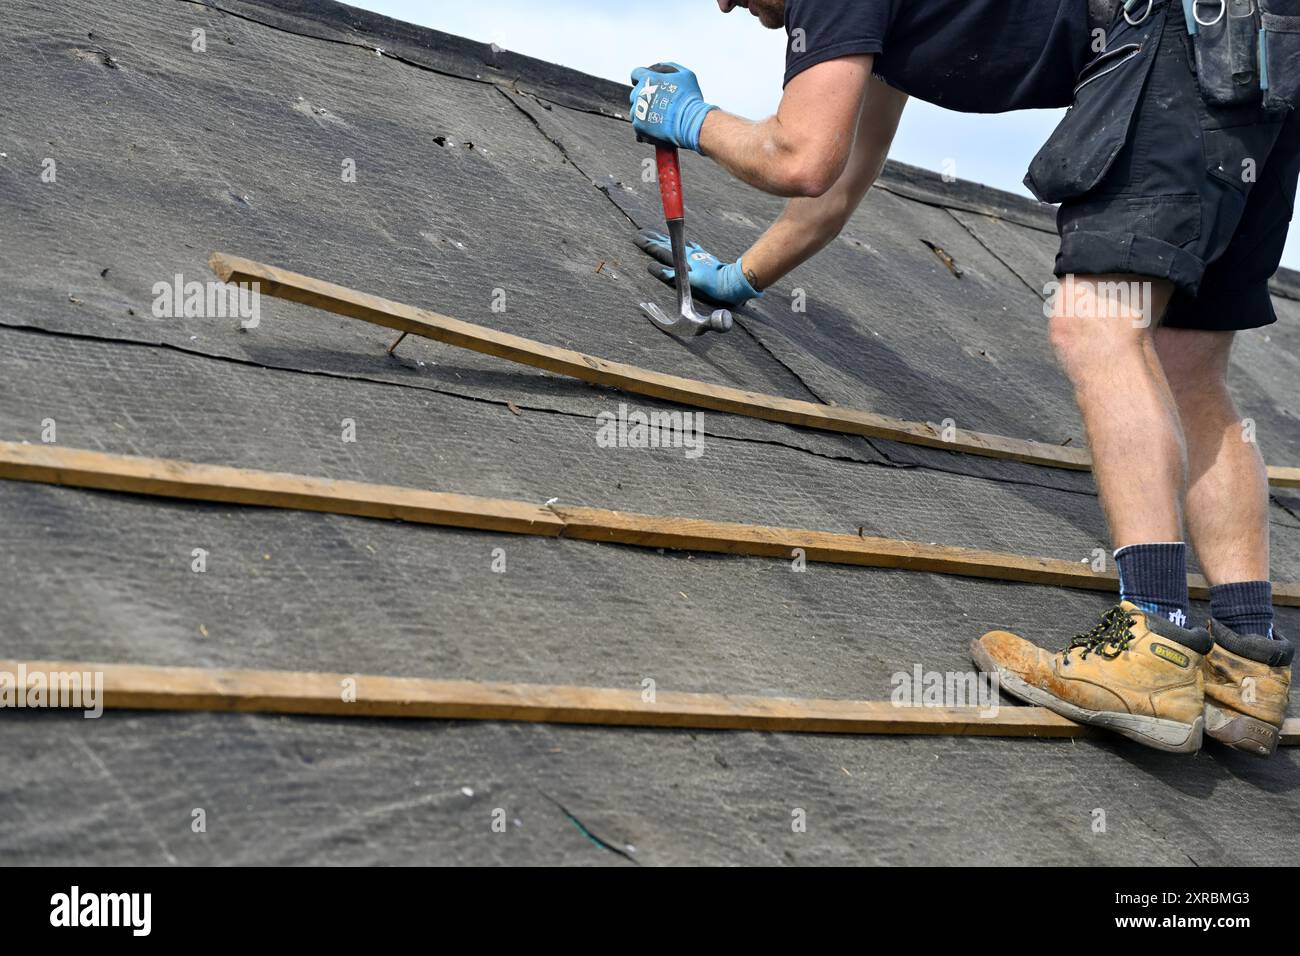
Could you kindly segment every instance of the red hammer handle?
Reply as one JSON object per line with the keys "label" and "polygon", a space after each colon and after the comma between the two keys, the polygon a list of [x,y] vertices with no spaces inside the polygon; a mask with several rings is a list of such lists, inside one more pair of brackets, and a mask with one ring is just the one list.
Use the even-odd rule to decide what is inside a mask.
{"label": "red hammer handle", "polygon": [[656,144],[656,157],[659,186],[666,220],[684,220],[684,208],[678,151],[675,146]]}

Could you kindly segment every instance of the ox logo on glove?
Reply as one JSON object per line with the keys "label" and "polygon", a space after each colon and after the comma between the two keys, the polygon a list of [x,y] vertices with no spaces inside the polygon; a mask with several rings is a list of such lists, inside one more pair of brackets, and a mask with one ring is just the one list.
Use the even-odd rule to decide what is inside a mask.
{"label": "ox logo on glove", "polygon": [[636,118],[643,121],[648,121],[651,104],[661,85],[647,82],[644,88],[641,90],[636,103],[635,112]]}

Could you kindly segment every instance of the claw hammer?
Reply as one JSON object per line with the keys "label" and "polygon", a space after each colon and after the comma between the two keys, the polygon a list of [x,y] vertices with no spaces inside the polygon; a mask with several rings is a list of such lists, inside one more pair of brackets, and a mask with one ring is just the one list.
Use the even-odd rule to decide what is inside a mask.
{"label": "claw hammer", "polygon": [[[719,309],[709,314],[698,311],[694,305],[689,279],[689,268],[684,227],[684,203],[678,150],[676,146],[647,138],[638,133],[638,141],[654,143],[659,187],[670,239],[678,304],[678,314],[671,317],[655,303],[641,303],[641,308],[655,325],[671,334],[693,336],[709,331],[726,332],[732,328],[733,318],[729,310]],[[672,68],[657,63],[648,69],[662,73],[673,72]]]}

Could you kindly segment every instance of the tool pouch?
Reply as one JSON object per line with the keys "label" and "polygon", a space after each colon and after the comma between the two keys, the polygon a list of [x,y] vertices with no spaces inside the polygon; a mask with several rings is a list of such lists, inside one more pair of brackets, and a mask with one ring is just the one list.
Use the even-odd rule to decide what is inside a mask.
{"label": "tool pouch", "polygon": [[1259,84],[1263,94],[1263,104],[1266,109],[1277,111],[1300,107],[1300,0],[1260,0],[1260,30],[1258,37]]}
{"label": "tool pouch", "polygon": [[1149,15],[1138,27],[1119,22],[1106,49],[1083,68],[1075,88],[1074,103],[1033,160],[1024,181],[1032,193],[1043,202],[1056,203],[1088,193],[1102,181],[1127,141],[1135,112],[1158,51],[1166,17]]}
{"label": "tool pouch", "polygon": [[1256,0],[1183,0],[1184,12],[1193,41],[1198,84],[1202,98],[1209,105],[1226,107],[1258,104],[1261,90],[1259,67],[1259,15],[1256,8]]}

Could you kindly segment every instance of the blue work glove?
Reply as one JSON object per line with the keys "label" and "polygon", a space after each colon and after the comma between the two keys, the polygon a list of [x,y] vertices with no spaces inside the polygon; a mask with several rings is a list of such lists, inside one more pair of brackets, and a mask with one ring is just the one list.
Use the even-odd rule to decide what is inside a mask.
{"label": "blue work glove", "polygon": [[699,136],[706,114],[717,107],[704,102],[695,73],[675,63],[662,64],[673,69],[668,73],[659,73],[643,66],[633,71],[630,118],[636,131],[650,139],[699,152]]}
{"label": "blue work glove", "polygon": [[[689,281],[693,292],[717,304],[737,307],[752,298],[761,298],[764,294],[753,287],[745,277],[740,261],[725,264],[694,242],[687,245],[687,258],[689,265]],[[670,238],[662,233],[649,229],[638,232],[635,240],[638,247],[658,261],[649,267],[650,274],[669,284],[675,284],[675,270],[672,266],[672,256]]]}

